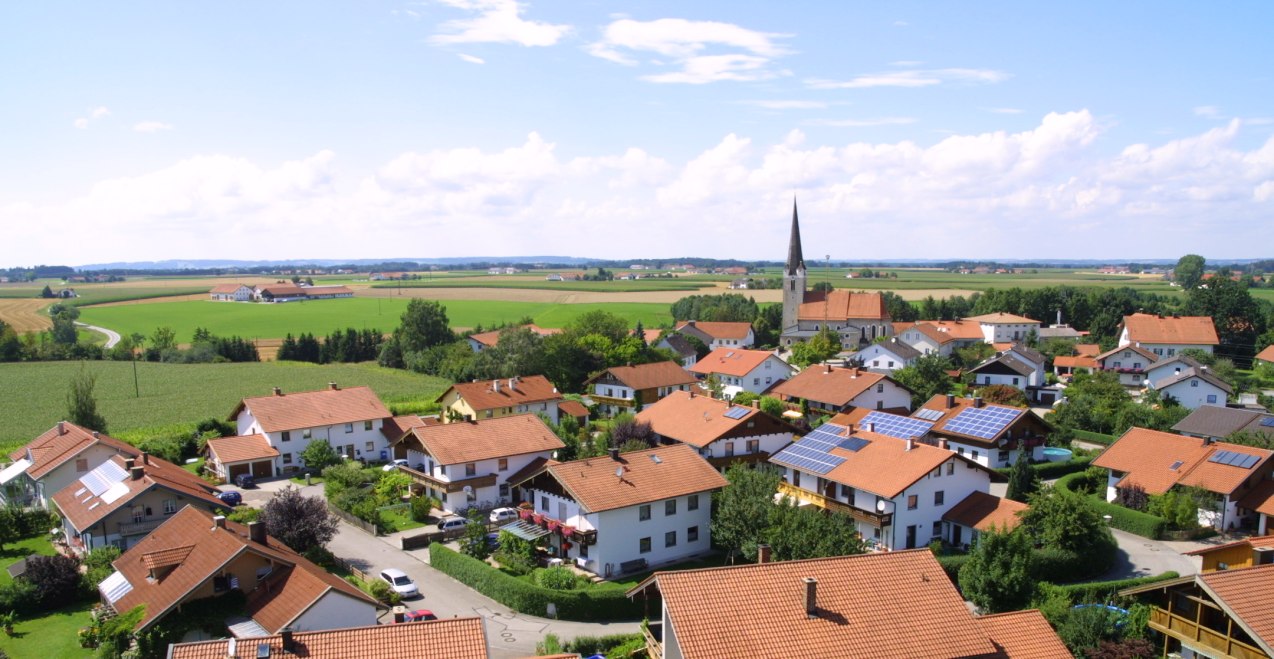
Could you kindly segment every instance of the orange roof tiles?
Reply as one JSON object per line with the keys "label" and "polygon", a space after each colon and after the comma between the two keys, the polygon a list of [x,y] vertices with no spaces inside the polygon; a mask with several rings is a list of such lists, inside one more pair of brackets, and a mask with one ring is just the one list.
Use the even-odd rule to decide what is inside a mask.
{"label": "orange roof tiles", "polygon": [[809,320],[828,321],[858,319],[867,319],[888,321],[890,317],[882,295],[878,293],[852,292],[841,289],[835,289],[827,293],[807,292],[797,314],[798,320]]}
{"label": "orange roof tiles", "polygon": [[385,419],[392,416],[370,388],[364,386],[345,389],[327,389],[250,398],[243,399],[229,417],[235,419],[244,408],[258,421],[264,432],[272,432],[329,426],[368,420]]}
{"label": "orange roof tiles", "polygon": [[689,327],[697,330],[714,339],[745,339],[751,331],[751,324],[747,322],[718,322],[686,321],[676,326],[675,331],[681,331]]}
{"label": "orange roof tiles", "polygon": [[392,442],[397,440],[413,428],[420,427],[441,425],[440,419],[436,417],[423,417],[413,414],[396,416],[388,419],[383,423],[381,431],[384,436]]}
{"label": "orange roof tiles", "polygon": [[623,384],[638,391],[674,386],[693,384],[697,382],[696,378],[675,362],[669,361],[665,361],[631,366],[619,366],[611,367],[599,374],[589,379],[588,384],[604,376],[608,373]]}
{"label": "orange roof tiles", "polygon": [[953,452],[935,447],[913,442],[912,450],[907,450],[907,441],[872,432],[858,431],[852,436],[868,440],[868,444],[856,452],[834,447],[831,454],[846,460],[822,476],[823,478],[892,499],[900,494],[913,484],[949,460],[963,460]]}
{"label": "orange roof tiles", "polygon": [[1274,362],[1274,345],[1269,345],[1255,355],[1254,359],[1267,362]]}
{"label": "orange roof tiles", "polygon": [[[1205,439],[1134,427],[1126,432],[1093,461],[1093,465],[1126,473],[1118,486],[1140,485],[1149,494],[1162,494],[1175,485],[1196,486],[1221,494],[1231,494],[1267,464],[1273,452],[1267,450],[1221,442],[1208,443]],[[1213,453],[1222,450],[1258,456],[1259,462],[1247,469],[1207,461]]]}
{"label": "orange roof tiles", "polygon": [[540,336],[547,336],[560,333],[563,330],[557,329],[548,329],[542,328],[534,324],[526,324],[513,328],[505,328],[498,330],[494,330],[470,335],[468,338],[477,342],[487,347],[495,347],[498,343],[500,334],[507,329],[527,329]]}
{"label": "orange roof tiles", "polygon": [[986,314],[964,318],[965,321],[974,322],[982,324],[1037,324],[1041,322],[1024,316],[1001,312],[996,313]]}
{"label": "orange roof tiles", "polygon": [[576,417],[587,417],[589,413],[587,407],[578,401],[572,400],[565,400],[558,405],[560,415]]}
{"label": "orange roof tiles", "polygon": [[1239,506],[1266,515],[1274,516],[1274,480],[1267,479],[1263,480],[1240,500]]}
{"label": "orange roof tiles", "polygon": [[[570,496],[589,512],[597,512],[652,502],[685,495],[716,490],[728,484],[725,478],[700,456],[694,448],[683,443],[621,454],[617,462],[606,456],[547,465],[546,472],[559,482]],[[622,477],[615,474],[620,467],[623,471]]]}
{"label": "orange roof tiles", "polygon": [[1270,606],[1270,594],[1274,589],[1274,565],[1263,565],[1243,569],[1216,571],[1197,575],[1197,579],[1235,619],[1243,627],[1267,650],[1274,645],[1274,606]]}
{"label": "orange roof tiles", "polygon": [[987,531],[994,527],[1003,530],[1010,530],[1017,527],[1021,522],[1020,515],[1029,508],[1026,504],[982,492],[975,491],[951,508],[943,515],[942,519],[981,531]]}
{"label": "orange roof tiles", "polygon": [[504,417],[413,428],[404,439],[413,437],[442,465],[458,464],[545,451],[552,451],[565,447],[563,443],[536,414],[519,414]]}
{"label": "orange roof tiles", "polygon": [[1221,450],[1248,455],[1255,456],[1259,459],[1251,468],[1245,469],[1229,465],[1225,465],[1203,459],[1178,481],[1180,485],[1199,487],[1214,492],[1225,494],[1232,493],[1251,477],[1264,469],[1266,463],[1274,452],[1263,449],[1221,442],[1210,445],[1207,455],[1209,457],[1214,453]]}
{"label": "orange roof tiles", "polygon": [[1077,355],[1095,357],[1101,353],[1100,346],[1099,344],[1077,344],[1073,345]]}
{"label": "orange roof tiles", "polygon": [[876,384],[892,380],[885,375],[855,368],[844,368],[821,365],[812,365],[772,389],[773,393],[793,399],[802,399],[839,406],[848,405],[856,397],[866,392]]}
{"label": "orange roof tiles", "polygon": [[217,462],[221,465],[246,461],[271,459],[280,455],[279,451],[270,445],[264,435],[258,434],[251,435],[208,439],[206,446]]}
{"label": "orange roof tiles", "polygon": [[995,645],[999,652],[996,656],[1008,659],[1055,659],[1073,656],[1040,611],[1033,609],[978,617],[974,619],[977,624]]}
{"label": "orange roof tiles", "polygon": [[[759,435],[780,432],[795,433],[796,429],[771,417],[751,407],[743,407],[690,392],[676,391],[654,404],[647,406],[635,416],[637,421],[650,423],[654,432],[664,437],[701,448],[718,439],[729,436],[736,437]],[[736,419],[724,415],[731,409],[743,410]]]}
{"label": "orange roof tiles", "polygon": [[143,564],[149,569],[177,565],[184,561],[194,549],[194,545],[186,545],[184,546],[161,550],[148,553],[142,556]]}
{"label": "orange roof tiles", "polygon": [[1064,368],[1083,368],[1094,369],[1098,366],[1096,358],[1089,356],[1058,356],[1054,358],[1054,366]]}
{"label": "orange roof tiles", "polygon": [[[984,402],[983,406],[987,408],[1000,408],[1022,410],[1015,420],[1003,427],[999,433],[990,439],[967,435],[946,429],[947,424],[964,410],[975,405],[974,399],[952,396],[952,407],[947,407],[947,395],[939,394],[929,399],[919,408],[942,412],[943,416],[935,421],[931,431],[937,434],[955,437],[962,443],[979,443],[985,445],[997,445],[1000,437],[1005,437],[1011,432],[1013,437],[1021,437],[1026,433],[1043,434],[1045,426],[1038,416],[1023,408]],[[912,416],[917,416],[913,411]]]}
{"label": "orange roof tiles", "polygon": [[246,285],[239,283],[235,283],[233,284],[219,284],[210,289],[210,294],[230,294],[235,293]]}
{"label": "orange roof tiles", "polygon": [[[62,421],[24,446],[12,452],[9,457],[16,461],[29,455],[33,464],[25,471],[31,479],[38,479],[62,464],[76,457],[87,448],[99,444],[114,449],[117,453],[135,457],[140,455],[140,451],[131,445],[105,435],[81,427],[75,424]],[[91,469],[97,465],[89,465]]]}
{"label": "orange roof tiles", "polygon": [[1138,313],[1124,317],[1123,324],[1127,330],[1129,339],[1132,343],[1151,344],[1173,344],[1218,345],[1219,341],[1212,318],[1205,316],[1194,317],[1184,316],[1177,317]]}
{"label": "orange roof tiles", "polygon": [[[658,572],[629,593],[630,597],[655,584],[661,594],[682,655],[687,659],[721,659],[767,657],[847,657],[866,658],[995,656],[997,648],[977,624],[931,552],[925,549],[697,570]],[[804,578],[816,578],[816,615],[806,615]]]}
{"label": "orange roof tiles", "polygon": [[453,390],[475,411],[510,407],[532,403],[563,400],[565,398],[548,379],[540,374],[516,378],[491,380],[454,384],[436,400],[441,401]]}
{"label": "orange roof tiles", "polygon": [[[236,649],[238,657],[255,657],[259,645],[268,645],[272,657],[294,656],[315,659],[345,659],[351,657],[362,659],[398,659],[403,656],[418,659],[484,659],[488,657],[482,619],[478,617],[469,617],[318,631],[295,632],[292,637],[295,649],[291,654],[285,653],[281,635],[237,640]],[[229,655],[229,639],[172,644],[168,659],[226,659]]]}
{"label": "orange roof tiles", "polygon": [[[770,351],[721,347],[713,350],[687,369],[690,372],[704,375],[713,374],[720,374],[738,377],[746,376],[771,357],[778,358]],[[786,375],[791,372],[790,368],[785,366],[779,369]]]}
{"label": "orange roof tiles", "polygon": [[62,514],[80,531],[85,531],[114,512],[127,507],[137,497],[157,487],[173,492],[180,497],[188,497],[206,508],[229,509],[216,495],[220,491],[197,476],[168,462],[150,455],[144,465],[140,459],[135,462],[135,466],[143,470],[140,478],[133,479],[131,473],[127,473],[125,458],[117,455],[110,459],[126,473],[124,480],[117,482],[122,491],[107,490],[115,494],[114,498],[106,496],[107,492],[100,496],[93,495],[82,480],[78,479],[53,495],[52,499],[57,505]]}

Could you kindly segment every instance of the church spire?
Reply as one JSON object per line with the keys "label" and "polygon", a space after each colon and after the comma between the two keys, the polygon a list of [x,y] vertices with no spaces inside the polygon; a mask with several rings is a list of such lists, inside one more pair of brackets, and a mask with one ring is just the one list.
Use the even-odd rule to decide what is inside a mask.
{"label": "church spire", "polygon": [[793,213],[789,246],[789,251],[786,266],[786,273],[793,276],[798,270],[805,271],[805,266],[803,258],[796,201],[794,197],[793,204]]}

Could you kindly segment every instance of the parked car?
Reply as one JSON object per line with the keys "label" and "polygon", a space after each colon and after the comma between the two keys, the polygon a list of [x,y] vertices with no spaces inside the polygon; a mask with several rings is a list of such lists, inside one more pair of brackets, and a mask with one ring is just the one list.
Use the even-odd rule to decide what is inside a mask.
{"label": "parked car", "polygon": [[456,516],[441,519],[437,524],[438,529],[442,531],[448,531],[462,528],[466,526],[469,520],[467,518]]}
{"label": "parked car", "polygon": [[404,615],[404,622],[427,621],[438,619],[436,615],[429,610],[423,609],[410,611]]}
{"label": "parked car", "polygon": [[500,523],[517,519],[519,516],[519,511],[515,508],[503,507],[492,510],[489,516],[490,523]]}
{"label": "parked car", "polygon": [[407,467],[409,462],[405,459],[394,459],[394,460],[384,465],[382,468],[383,471],[390,471],[396,469],[400,467]]}
{"label": "parked car", "polygon": [[248,489],[256,487],[255,478],[250,474],[245,474],[236,475],[233,482],[240,488]]}
{"label": "parked car", "polygon": [[380,572],[380,578],[389,584],[393,591],[405,598],[419,596],[419,591],[415,583],[401,570],[394,568],[388,568]]}
{"label": "parked car", "polygon": [[217,496],[222,502],[230,506],[239,506],[242,502],[242,496],[240,492],[234,491],[228,491],[224,492],[220,492]]}

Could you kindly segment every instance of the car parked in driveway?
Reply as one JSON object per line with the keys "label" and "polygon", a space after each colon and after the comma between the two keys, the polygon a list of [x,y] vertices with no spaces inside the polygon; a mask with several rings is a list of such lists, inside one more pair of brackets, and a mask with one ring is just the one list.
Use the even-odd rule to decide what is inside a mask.
{"label": "car parked in driveway", "polygon": [[495,523],[501,523],[518,519],[519,517],[519,511],[515,508],[503,507],[492,510],[489,515],[490,522]]}
{"label": "car parked in driveway", "polygon": [[230,506],[239,506],[242,502],[242,496],[240,492],[234,491],[225,491],[217,494],[217,497],[224,503]]}
{"label": "car parked in driveway", "polygon": [[439,619],[432,611],[424,609],[417,610],[411,611],[404,614],[404,622],[429,621]]}
{"label": "car parked in driveway", "polygon": [[245,473],[235,476],[234,483],[241,488],[248,489],[256,487],[255,478],[250,474]]}
{"label": "car parked in driveway", "polygon": [[441,531],[447,531],[460,529],[466,526],[469,520],[467,518],[456,516],[444,518],[437,523],[437,528]]}
{"label": "car parked in driveway", "polygon": [[395,568],[388,568],[380,572],[380,578],[390,585],[393,591],[405,598],[414,597],[420,594],[417,585],[402,571]]}

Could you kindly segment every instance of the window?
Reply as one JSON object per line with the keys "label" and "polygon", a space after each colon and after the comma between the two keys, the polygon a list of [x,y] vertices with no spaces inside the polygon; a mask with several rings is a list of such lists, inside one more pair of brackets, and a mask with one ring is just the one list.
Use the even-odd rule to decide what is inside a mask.
{"label": "window", "polygon": [[476,475],[476,463],[467,463],[465,466],[465,477],[472,477]]}
{"label": "window", "polygon": [[792,472],[792,485],[796,487],[800,487],[800,471],[793,469]]}
{"label": "window", "polygon": [[1019,386],[1019,381],[1021,380],[1017,377],[1013,377],[1015,378],[1012,378],[1012,384],[1015,386]]}
{"label": "window", "polygon": [[1007,462],[1009,459],[1010,453],[1006,450],[1002,450],[998,452],[998,462]]}
{"label": "window", "polygon": [[489,410],[485,410],[484,416],[489,419],[494,417],[493,416],[494,411],[491,409],[487,409]]}
{"label": "window", "polygon": [[644,537],[639,540],[639,553],[649,553],[651,550],[651,537]]}
{"label": "window", "polygon": [[1198,387],[1198,380],[1191,380],[1190,382],[1190,386],[1196,388]]}
{"label": "window", "polygon": [[1207,394],[1207,403],[1211,404],[1215,404],[1217,401],[1217,396],[1213,394],[1209,394],[1208,396]]}
{"label": "window", "polygon": [[914,510],[918,508],[918,495],[908,495],[907,502],[907,510]]}
{"label": "window", "polygon": [[363,424],[364,431],[368,431],[372,430],[373,426],[373,421],[369,420],[365,420]]}
{"label": "window", "polygon": [[89,470],[88,466],[88,462],[87,458],[77,458],[75,462],[75,468],[77,472],[86,472]]}
{"label": "window", "polygon": [[693,543],[698,541],[699,530],[697,526],[687,528],[686,539],[688,543]]}
{"label": "window", "polygon": [[676,531],[670,531],[665,533],[665,548],[675,547],[677,543]]}
{"label": "window", "polygon": [[876,387],[876,392],[879,393],[883,393],[884,391],[884,384],[882,383],[878,383]]}
{"label": "window", "polygon": [[933,522],[932,535],[932,539],[939,539],[942,534],[942,523],[940,520]]}
{"label": "window", "polygon": [[945,496],[945,491],[936,491],[934,494],[934,506],[940,506],[944,504]]}
{"label": "window", "polygon": [[547,513],[549,510],[549,501],[546,496],[541,496],[541,504],[540,508],[543,512]]}
{"label": "window", "polygon": [[353,431],[353,424],[352,422],[350,423],[345,423],[344,425],[344,429],[345,433],[352,433]]}
{"label": "window", "polygon": [[989,385],[991,384],[991,376],[987,375],[988,376],[984,376],[984,384]]}
{"label": "window", "polygon": [[972,450],[971,453],[971,457],[974,461],[978,460],[979,456],[979,451],[977,450]]}
{"label": "window", "polygon": [[1172,356],[1175,355],[1175,348],[1168,348],[1167,351],[1168,356]]}
{"label": "window", "polygon": [[671,516],[676,514],[677,510],[677,499],[670,499],[665,501],[665,516]]}
{"label": "window", "polygon": [[727,442],[725,445],[725,455],[728,457],[734,455],[734,446],[733,442]]}
{"label": "window", "polygon": [[755,377],[754,379],[753,377],[753,385],[755,386],[759,386],[760,382],[760,378],[759,377]]}
{"label": "window", "polygon": [[767,385],[772,383],[773,378],[770,376],[765,377],[765,382]]}
{"label": "window", "polygon": [[651,519],[651,507],[648,503],[639,507],[639,521],[647,521]]}
{"label": "window", "polygon": [[964,447],[958,447],[957,450],[958,455],[963,456],[965,452],[965,451]]}
{"label": "window", "polygon": [[304,429],[302,432],[303,439],[311,439],[312,437],[312,429]]}
{"label": "window", "polygon": [[1121,366],[1121,362],[1117,360],[1117,361],[1114,362],[1114,367],[1116,368],[1120,368]]}
{"label": "window", "polygon": [[936,478],[941,476],[941,466],[937,466],[930,474],[930,476]]}
{"label": "window", "polygon": [[282,464],[292,464],[292,453],[283,453],[282,456]]}
{"label": "window", "polygon": [[172,514],[176,512],[177,508],[176,501],[173,499],[165,499],[163,502],[163,506],[164,514]]}
{"label": "window", "polygon": [[370,452],[375,450],[375,446],[373,441],[368,441],[365,445],[365,450]]}
{"label": "window", "polygon": [[952,461],[947,463],[947,475],[949,476],[953,475],[956,462]]}
{"label": "window", "polygon": [[132,518],[134,523],[139,523],[143,521],[145,517],[145,510],[142,506],[138,506],[133,508],[132,513]]}
{"label": "window", "polygon": [[498,471],[508,471],[508,458],[500,458],[498,461]]}
{"label": "window", "polygon": [[695,494],[693,495],[689,495],[687,499],[687,510],[692,511],[698,510],[699,506],[699,495]]}
{"label": "window", "polygon": [[759,440],[748,440],[746,444],[746,451],[750,454],[759,453]]}
{"label": "window", "polygon": [[508,499],[510,495],[510,487],[508,483],[502,483],[499,488],[499,496],[503,499]]}
{"label": "window", "polygon": [[285,442],[290,441],[290,431],[283,431],[281,434],[281,441]]}
{"label": "window", "polygon": [[888,360],[888,368],[892,369],[893,367],[894,369],[895,364],[893,360]]}

